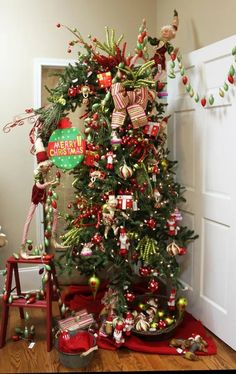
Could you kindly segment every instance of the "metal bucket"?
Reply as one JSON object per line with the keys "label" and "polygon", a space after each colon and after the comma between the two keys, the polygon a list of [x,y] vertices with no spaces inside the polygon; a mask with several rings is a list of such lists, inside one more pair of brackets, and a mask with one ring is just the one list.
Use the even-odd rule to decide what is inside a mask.
{"label": "metal bucket", "polygon": [[65,367],[74,369],[77,368],[83,368],[87,366],[91,361],[94,355],[95,350],[97,350],[96,339],[93,334],[89,333],[93,336],[94,340],[94,346],[86,352],[80,353],[81,354],[75,353],[69,353],[63,352],[58,349],[58,342],[56,339],[55,345],[57,349],[58,350],[60,363]]}

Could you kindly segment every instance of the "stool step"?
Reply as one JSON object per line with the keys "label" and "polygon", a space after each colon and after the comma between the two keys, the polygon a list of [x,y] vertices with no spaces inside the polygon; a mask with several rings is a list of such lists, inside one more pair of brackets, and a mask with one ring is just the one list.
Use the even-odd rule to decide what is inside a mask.
{"label": "stool step", "polygon": [[37,300],[33,303],[27,303],[25,299],[16,299],[18,300],[13,300],[13,302],[12,303],[8,303],[6,304],[10,307],[30,308],[47,308],[47,301],[45,300]]}

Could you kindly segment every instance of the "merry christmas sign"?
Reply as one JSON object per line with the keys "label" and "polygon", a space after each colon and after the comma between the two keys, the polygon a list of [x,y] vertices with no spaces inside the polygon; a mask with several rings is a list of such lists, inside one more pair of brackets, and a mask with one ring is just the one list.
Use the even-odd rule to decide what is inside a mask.
{"label": "merry christmas sign", "polygon": [[58,168],[67,169],[72,169],[76,167],[84,158],[85,151],[86,147],[86,142],[84,137],[77,128],[73,127],[71,122],[69,118],[65,117],[60,120],[58,124],[58,128],[53,132],[49,140],[48,147],[48,156]]}

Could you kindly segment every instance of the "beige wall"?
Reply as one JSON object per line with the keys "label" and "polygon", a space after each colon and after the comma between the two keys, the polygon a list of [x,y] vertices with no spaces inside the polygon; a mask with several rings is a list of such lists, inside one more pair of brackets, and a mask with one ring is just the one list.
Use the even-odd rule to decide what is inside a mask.
{"label": "beige wall", "polygon": [[[78,27],[85,38],[89,33],[103,39],[105,33],[104,29],[106,25],[115,28],[118,36],[123,32],[128,43],[128,50],[132,51],[136,43],[136,35],[143,18],[147,19],[150,33],[154,34],[156,27],[156,1],[148,0],[119,0],[7,0],[0,0],[0,80],[1,84],[0,95],[0,155],[1,159],[0,166],[0,222],[3,232],[7,234],[9,244],[0,250],[0,269],[4,268],[5,259],[12,253],[17,251],[20,245],[23,225],[29,207],[33,177],[33,156],[29,153],[30,145],[28,136],[31,126],[27,125],[14,129],[8,134],[3,134],[2,126],[12,119],[14,115],[21,113],[26,109],[33,106],[34,98],[34,78],[33,71],[35,58],[76,58],[76,53],[66,54],[67,44],[71,37],[68,31],[56,28],[56,24],[60,22],[72,27]],[[36,242],[34,222],[31,227],[30,237]]]}
{"label": "beige wall", "polygon": [[189,52],[233,35],[236,34],[235,20],[236,8],[236,0],[230,0],[221,1],[211,0],[157,0],[157,24],[158,36],[161,25],[168,24],[171,20],[170,14],[171,16],[175,8],[178,12],[180,17],[180,26],[174,44],[180,48],[182,53]]}

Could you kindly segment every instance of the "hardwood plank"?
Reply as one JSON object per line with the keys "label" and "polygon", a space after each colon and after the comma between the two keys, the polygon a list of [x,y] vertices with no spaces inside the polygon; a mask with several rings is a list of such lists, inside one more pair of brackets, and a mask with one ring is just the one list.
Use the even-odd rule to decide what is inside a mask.
{"label": "hardwood plank", "polygon": [[[217,354],[213,356],[200,356],[198,361],[192,362],[185,359],[181,356],[167,355],[147,354],[133,351],[123,348],[116,351],[111,351],[100,349],[95,352],[93,360],[86,368],[76,369],[70,369],[63,366],[59,361],[59,355],[55,348],[48,354],[46,344],[46,314],[44,309],[34,309],[28,310],[30,317],[29,325],[34,324],[36,331],[36,343],[33,349],[29,349],[27,342],[23,341],[15,342],[11,341],[11,337],[14,333],[14,327],[23,325],[16,307],[10,310],[10,315],[7,333],[7,343],[0,351],[0,373],[37,373],[42,372],[46,373],[59,372],[80,372],[139,371],[156,371],[219,370],[236,369],[236,352],[207,330],[207,333],[213,337],[217,345]],[[59,316],[57,303],[53,302],[53,316]]]}

